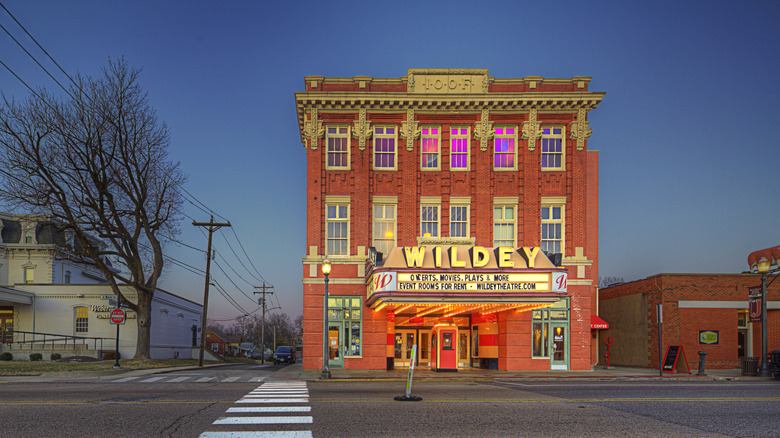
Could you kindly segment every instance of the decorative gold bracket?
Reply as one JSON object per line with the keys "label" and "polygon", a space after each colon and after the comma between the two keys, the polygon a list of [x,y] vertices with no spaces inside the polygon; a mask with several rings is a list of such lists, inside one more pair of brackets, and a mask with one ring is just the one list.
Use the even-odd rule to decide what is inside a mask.
{"label": "decorative gold bracket", "polygon": [[414,147],[414,139],[418,139],[421,133],[421,128],[419,128],[419,122],[414,120],[414,109],[410,107],[407,111],[407,117],[406,121],[402,122],[402,126],[400,132],[401,138],[406,139],[407,143],[407,150],[411,152]]}
{"label": "decorative gold bracket", "polygon": [[531,108],[529,115],[529,121],[523,122],[522,133],[522,139],[528,140],[528,147],[529,151],[534,151],[535,149],[536,140],[541,136],[541,122],[537,121],[537,108]]}
{"label": "decorative gold bracket", "polygon": [[372,133],[370,125],[370,121],[367,120],[367,112],[365,107],[361,107],[359,110],[359,119],[353,123],[352,132],[354,137],[358,138],[359,142],[359,148],[362,152],[366,147],[366,140],[371,137]]}
{"label": "decorative gold bracket", "polygon": [[[310,141],[311,150],[316,150],[317,148],[318,139],[324,135],[324,129],[322,121],[318,119],[318,114],[316,108],[311,107],[309,110],[310,114],[310,119],[305,121],[304,131],[306,136]],[[306,146],[304,143],[304,147]]]}
{"label": "decorative gold bracket", "polygon": [[481,120],[474,123],[474,135],[476,139],[480,141],[480,148],[482,152],[487,151],[488,144],[494,133],[493,126],[493,122],[488,120],[489,118],[489,111],[486,107],[481,110]]}
{"label": "decorative gold bracket", "polygon": [[577,120],[570,122],[570,139],[577,139],[577,149],[581,151],[584,147],[585,139],[589,138],[593,131],[588,127],[589,123],[586,119],[588,110],[584,108],[578,108]]}

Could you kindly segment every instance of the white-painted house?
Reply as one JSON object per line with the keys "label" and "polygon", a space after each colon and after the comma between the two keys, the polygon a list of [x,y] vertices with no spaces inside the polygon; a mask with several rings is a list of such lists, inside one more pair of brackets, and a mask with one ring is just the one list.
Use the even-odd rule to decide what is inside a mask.
{"label": "white-painted house", "polygon": [[[40,217],[0,214],[0,286],[0,303],[0,352],[12,352],[14,359],[27,360],[31,352],[41,352],[46,360],[53,351],[64,355],[102,357],[102,353],[115,350],[116,326],[110,323],[109,316],[115,295],[100,272],[93,267],[71,262],[63,258],[58,245],[68,238],[44,217]],[[152,301],[151,358],[192,358],[192,348],[200,343],[202,305],[158,288]],[[126,323],[119,329],[119,350],[122,358],[131,358],[135,354],[137,334],[136,315],[128,310]],[[129,286],[123,286],[123,294],[131,301],[135,301],[137,293]]]}

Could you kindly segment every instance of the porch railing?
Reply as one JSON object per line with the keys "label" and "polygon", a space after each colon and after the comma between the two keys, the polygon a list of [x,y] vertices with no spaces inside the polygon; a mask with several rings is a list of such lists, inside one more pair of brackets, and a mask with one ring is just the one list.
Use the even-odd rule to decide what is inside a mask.
{"label": "porch railing", "polygon": [[14,331],[14,341],[5,343],[10,348],[15,350],[17,345],[20,349],[47,349],[50,343],[51,350],[67,350],[69,345],[72,345],[73,351],[77,351],[77,346],[83,346],[88,350],[91,344],[93,350],[100,351],[105,351],[103,341],[110,342],[108,347],[112,349],[115,343],[115,338],[90,337],[47,333],[40,332]]}

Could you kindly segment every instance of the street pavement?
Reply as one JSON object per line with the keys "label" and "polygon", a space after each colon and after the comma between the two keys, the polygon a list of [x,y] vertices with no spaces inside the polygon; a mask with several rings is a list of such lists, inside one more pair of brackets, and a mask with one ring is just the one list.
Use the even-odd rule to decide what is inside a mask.
{"label": "street pavement", "polygon": [[[558,379],[567,381],[598,380],[693,380],[697,381],[710,380],[720,381],[735,380],[745,381],[772,380],[772,378],[741,375],[740,369],[719,369],[705,370],[705,375],[698,375],[695,370],[690,374],[684,373],[664,374],[660,377],[658,370],[646,368],[624,367],[615,366],[608,368],[596,365],[591,371],[514,371],[471,369],[462,369],[457,372],[439,373],[424,367],[414,369],[414,380],[506,380],[553,380]],[[0,376],[0,382],[11,383],[31,382],[82,381],[140,381],[144,376],[161,375],[174,372],[196,370],[200,368],[190,366],[127,371],[122,369],[117,370],[45,373],[37,376]],[[390,381],[407,380],[409,369],[379,370],[355,370],[331,369],[331,380],[336,381],[354,380],[378,381],[385,380]],[[273,378],[284,380],[316,381],[321,380],[321,370],[304,370],[299,362],[280,368],[273,366]],[[207,369],[218,367],[228,369],[239,364],[211,364],[203,367]],[[264,365],[270,368],[271,364]],[[260,370],[263,366],[258,364]]]}

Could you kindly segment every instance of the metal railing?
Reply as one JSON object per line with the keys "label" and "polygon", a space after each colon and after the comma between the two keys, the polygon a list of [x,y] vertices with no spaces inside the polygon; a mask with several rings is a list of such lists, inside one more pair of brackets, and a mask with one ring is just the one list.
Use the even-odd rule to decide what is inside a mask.
{"label": "metal railing", "polygon": [[[103,340],[110,341],[109,347],[113,346],[115,342],[115,338],[88,337],[82,336],[54,334],[38,332],[13,331],[14,341],[5,343],[13,350],[15,345],[19,345],[20,349],[28,345],[27,350],[39,346],[43,349],[47,349],[47,344],[51,343],[51,350],[63,349],[68,349],[68,346],[72,344],[74,353],[79,345],[83,345],[87,350],[92,343],[92,349],[98,351],[105,351],[103,347]],[[21,335],[21,341],[18,335]]]}

